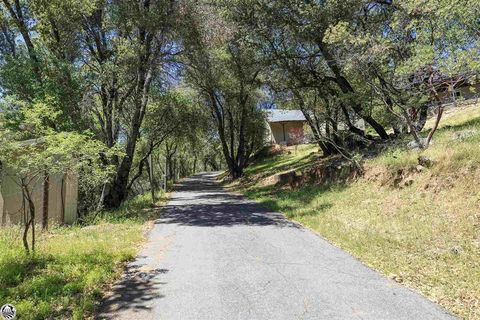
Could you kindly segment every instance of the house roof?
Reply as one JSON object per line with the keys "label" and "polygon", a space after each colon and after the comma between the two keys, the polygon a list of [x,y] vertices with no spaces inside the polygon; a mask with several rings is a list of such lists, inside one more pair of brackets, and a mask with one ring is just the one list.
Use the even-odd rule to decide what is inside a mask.
{"label": "house roof", "polygon": [[267,111],[267,121],[270,123],[278,122],[299,121],[306,121],[305,117],[302,112],[301,110],[288,110],[276,109],[272,109]]}
{"label": "house roof", "polygon": [[441,72],[435,69],[431,66],[427,66],[420,68],[411,74],[408,78],[411,84],[417,86],[423,84],[428,84],[431,76],[432,78],[433,85],[439,89],[447,89],[451,84],[455,87],[461,87],[459,86],[469,85],[469,81],[478,82],[477,77],[480,76],[476,73],[471,71],[449,75]]}

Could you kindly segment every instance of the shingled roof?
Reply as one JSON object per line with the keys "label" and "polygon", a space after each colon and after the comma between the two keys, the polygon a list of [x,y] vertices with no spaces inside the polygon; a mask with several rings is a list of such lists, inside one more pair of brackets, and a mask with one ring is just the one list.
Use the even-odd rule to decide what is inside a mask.
{"label": "shingled roof", "polygon": [[267,121],[270,123],[278,122],[299,121],[306,121],[306,120],[301,110],[288,110],[276,109],[272,109],[267,111]]}

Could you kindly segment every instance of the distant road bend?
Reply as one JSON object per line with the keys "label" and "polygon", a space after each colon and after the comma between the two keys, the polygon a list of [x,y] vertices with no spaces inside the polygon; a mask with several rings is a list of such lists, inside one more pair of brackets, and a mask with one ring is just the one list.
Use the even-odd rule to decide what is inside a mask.
{"label": "distant road bend", "polygon": [[334,246],[312,232],[286,220],[281,214],[268,211],[261,205],[225,191],[215,181],[215,174],[209,173],[187,178],[173,195],[163,214],[150,233],[148,243],[111,294],[101,306],[97,319],[170,319],[174,320],[247,319],[403,319],[408,320],[455,319],[439,306],[370,269],[348,254]]}

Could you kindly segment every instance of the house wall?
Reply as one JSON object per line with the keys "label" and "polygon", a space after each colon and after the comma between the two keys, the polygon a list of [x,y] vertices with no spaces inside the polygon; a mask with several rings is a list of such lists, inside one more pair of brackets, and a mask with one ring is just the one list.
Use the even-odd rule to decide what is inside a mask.
{"label": "house wall", "polygon": [[64,187],[65,185],[65,210],[64,223],[69,224],[75,223],[78,217],[77,213],[78,199],[78,175],[67,175],[66,177]]}
{"label": "house wall", "polygon": [[[288,133],[290,133],[293,128],[293,130],[297,129],[302,130],[303,136],[305,138],[309,136],[312,132],[310,126],[304,121],[289,121],[287,122],[279,122],[269,123],[268,142],[272,144],[292,144],[292,135]],[[365,123],[363,119],[353,118],[352,120],[355,126],[360,129],[365,130]],[[348,126],[341,121],[338,125],[338,130],[348,130]],[[283,130],[283,125],[285,125],[285,133],[286,139],[284,139]],[[321,128],[323,134],[325,134],[325,128]]]}
{"label": "house wall", "polygon": [[[270,123],[271,139],[271,143],[280,144],[290,144],[294,142],[294,138],[293,131],[297,130],[301,131],[303,137],[304,131],[304,121],[290,121],[288,122],[280,122]],[[284,134],[284,129],[285,131],[285,137]]]}
{"label": "house wall", "polygon": [[49,181],[49,188],[48,197],[49,195],[48,208],[49,222],[54,222],[59,224],[63,223],[63,209],[62,199],[66,199],[63,195],[65,188],[66,187],[62,186],[63,175],[56,175],[54,176],[50,176]]}
{"label": "house wall", "polygon": [[[4,167],[2,173],[1,188],[0,190],[4,201],[1,224],[4,225],[19,224],[23,222],[23,198],[21,188],[18,180],[14,179],[8,168]],[[39,178],[31,183],[30,192],[31,190],[32,197],[36,210],[36,221],[41,223],[41,218],[40,218],[43,206],[43,186]]]}
{"label": "house wall", "polygon": [[[51,175],[49,179],[48,216],[50,225],[55,224],[71,223],[75,222],[77,218],[78,184],[78,179],[73,176],[67,176],[63,184],[63,193],[62,190],[62,181],[65,175]],[[7,167],[2,172],[0,184],[0,209],[1,225],[7,225],[23,223],[23,200],[21,188],[11,174],[9,174]],[[31,186],[32,196],[36,210],[36,223],[42,223],[44,203],[43,199],[44,191],[43,178],[38,178]],[[62,202],[62,193],[65,206],[65,216],[63,215]]]}
{"label": "house wall", "polygon": [[[455,92],[459,92],[460,96],[455,96],[458,101],[464,100],[475,99],[480,97],[480,83],[478,83],[474,85],[466,85],[455,89]],[[443,103],[452,103],[454,99],[453,98],[453,92],[449,91],[446,91],[439,93],[440,99],[441,99]]]}

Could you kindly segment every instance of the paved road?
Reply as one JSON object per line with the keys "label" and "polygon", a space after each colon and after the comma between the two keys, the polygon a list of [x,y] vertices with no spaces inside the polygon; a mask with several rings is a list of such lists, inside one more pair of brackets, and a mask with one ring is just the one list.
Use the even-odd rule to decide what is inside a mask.
{"label": "paved road", "polygon": [[446,311],[415,293],[385,278],[363,265],[354,258],[313,233],[286,220],[280,214],[269,211],[257,204],[226,192],[214,182],[214,174],[202,174],[186,180],[172,197],[161,218],[156,222],[148,244],[109,298],[104,302],[98,319],[166,319],[179,320],[228,319],[350,319],[454,319]]}

